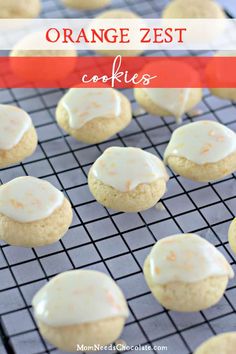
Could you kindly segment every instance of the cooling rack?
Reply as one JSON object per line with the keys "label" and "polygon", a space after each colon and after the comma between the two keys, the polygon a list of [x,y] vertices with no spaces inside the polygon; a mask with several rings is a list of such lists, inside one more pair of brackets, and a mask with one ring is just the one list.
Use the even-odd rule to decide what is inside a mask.
{"label": "cooling rack", "polygon": [[[161,157],[176,125],[174,119],[155,117],[139,112],[133,97],[132,90],[123,90],[132,102],[134,118],[129,127],[105,143],[89,146],[78,142],[64,133],[57,125],[54,118],[55,108],[64,91],[56,89],[1,89],[0,94],[0,102],[18,105],[29,112],[37,129],[39,137],[39,143],[36,153],[23,163],[0,171],[0,182],[4,183],[18,176],[31,175],[48,180],[65,193],[72,203],[74,212],[73,223],[67,235],[59,242],[51,246],[34,249],[16,248],[0,242],[0,334],[0,354],[25,354],[62,353],[44,341],[38,331],[32,314],[31,301],[36,291],[55,275],[63,271],[78,268],[93,269],[105,272],[112,276],[124,292],[129,304],[130,315],[121,338],[129,345],[151,345],[154,349],[136,351],[132,353],[151,353],[186,354],[191,353],[202,342],[211,336],[222,332],[236,330],[236,291],[235,280],[230,281],[225,295],[217,305],[207,310],[192,314],[183,314],[165,310],[154,299],[145,283],[142,271],[142,265],[153,244],[158,240],[168,235],[185,232],[195,232],[212,242],[225,256],[236,271],[235,259],[228,245],[227,236],[228,227],[236,212],[236,174],[214,183],[200,184],[183,179],[169,171],[171,177],[168,186],[168,191],[162,200],[165,209],[159,211],[155,208],[141,213],[131,214],[118,213],[104,208],[96,202],[88,190],[87,181],[87,173],[94,160],[109,146],[137,146],[154,153]],[[218,99],[205,90],[203,99],[195,112],[184,117],[184,123],[201,119],[217,120],[232,129],[236,130],[236,105],[231,102]],[[156,0],[114,0],[112,7],[128,8],[147,18],[158,17],[166,1]],[[77,17],[78,13],[65,8],[56,0],[44,0],[42,16],[48,18]],[[79,17],[91,17],[91,12],[82,12]],[[170,52],[162,52],[157,55],[174,55]],[[155,51],[147,54],[154,55]]]}

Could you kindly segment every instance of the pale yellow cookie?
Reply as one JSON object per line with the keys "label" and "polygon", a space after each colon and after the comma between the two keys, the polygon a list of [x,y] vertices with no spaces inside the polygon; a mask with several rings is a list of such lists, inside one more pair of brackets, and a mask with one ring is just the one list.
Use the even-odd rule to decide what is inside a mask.
{"label": "pale yellow cookie", "polygon": [[190,312],[199,311],[210,307],[217,303],[223,295],[227,285],[228,279],[233,277],[234,273],[224,256],[212,245],[207,241],[194,234],[183,234],[170,236],[160,240],[153,247],[144,264],[144,275],[147,283],[153,295],[160,303],[164,307],[173,311],[186,312]]}
{"label": "pale yellow cookie", "polygon": [[137,148],[122,148],[114,147],[106,150],[100,158],[96,160],[94,164],[89,171],[88,180],[89,187],[91,192],[97,201],[106,207],[119,211],[128,212],[136,212],[148,209],[154,206],[164,194],[166,190],[166,185],[168,178],[165,168],[161,160],[156,156]]}
{"label": "pale yellow cookie", "polygon": [[25,159],[33,154],[37,146],[38,139],[36,131],[33,125],[30,116],[26,112],[19,108],[14,106],[8,105],[0,105],[0,168],[4,168],[16,163],[20,163]]}
{"label": "pale yellow cookie", "polygon": [[[236,88],[209,88],[210,92],[214,95],[222,99],[236,101]],[[223,82],[224,76],[224,66],[223,62],[219,64],[219,67],[217,71],[217,66],[215,66],[213,61],[213,66],[211,66],[211,62],[208,66],[207,71],[208,78],[210,81],[212,77],[219,77]],[[236,56],[236,52],[234,51],[220,51],[215,54],[215,57],[219,57]]]}
{"label": "pale yellow cookie", "polygon": [[17,1],[19,0],[0,0],[0,18],[33,18],[38,17],[39,14],[41,10],[41,1],[39,0],[23,0]]}
{"label": "pale yellow cookie", "polygon": [[45,339],[61,350],[70,352],[83,351],[89,352],[99,350],[99,346],[107,345],[115,341],[120,335],[123,329],[125,321],[129,313],[124,295],[114,281],[104,273],[88,270],[75,270],[63,273],[55,277],[35,295],[32,302],[35,316],[40,332]]}
{"label": "pale yellow cookie", "polygon": [[190,123],[175,130],[168,145],[164,155],[165,163],[176,173],[184,177],[195,181],[204,182],[208,182],[220,179],[232,173],[236,170],[236,133],[223,125],[213,121],[197,121],[199,122]]}
{"label": "pale yellow cookie", "polygon": [[111,0],[62,0],[62,2],[64,5],[69,7],[73,9],[82,10],[94,10],[102,8],[110,4],[111,2]]}
{"label": "pale yellow cookie", "polygon": [[[113,19],[119,21],[120,18],[120,20],[127,19],[140,19],[140,18],[137,14],[133,12],[128,10],[118,9],[113,9],[111,10],[105,11],[100,14],[91,22],[91,26],[96,28],[96,19],[105,19],[103,20],[109,19]],[[143,50],[96,50],[96,52],[102,55],[109,56],[115,56],[119,55],[124,56],[138,56],[142,54]]]}
{"label": "pale yellow cookie", "polygon": [[215,1],[211,0],[174,0],[169,2],[165,8],[162,14],[162,18],[187,18],[185,19],[192,18],[219,18],[217,19],[225,18],[226,16],[223,10],[219,4]]}
{"label": "pale yellow cookie", "polygon": [[234,218],[230,225],[228,234],[228,238],[230,246],[234,253],[236,254],[236,218]]}
{"label": "pale yellow cookie", "polygon": [[194,352],[194,354],[217,354],[215,353],[224,354],[235,354],[236,342],[236,332],[226,332],[213,337],[212,337],[199,346]]}
{"label": "pale yellow cookie", "polygon": [[10,245],[28,247],[36,247],[51,244],[59,240],[67,231],[72,221],[72,210],[69,202],[60,191],[59,191],[48,182],[31,177],[19,177],[5,184],[0,187],[0,238]]}
{"label": "pale yellow cookie", "polygon": [[[65,78],[72,73],[75,67],[76,63],[77,52],[74,48],[63,50],[58,50],[42,49],[32,50],[31,48],[38,42],[40,47],[42,43],[41,40],[42,36],[42,32],[34,32],[22,38],[13,48],[10,53],[10,62],[12,70],[16,75],[25,80],[34,81],[48,81],[61,80]],[[29,61],[27,66],[27,62],[19,59],[20,58],[35,58],[46,57],[45,61],[41,60],[35,61]],[[56,58],[60,58],[61,56],[69,59],[63,64]],[[51,60],[47,60],[47,58],[51,58]]]}
{"label": "pale yellow cookie", "polygon": [[60,127],[64,129],[71,136],[80,141],[91,144],[103,142],[122,130],[126,128],[131,121],[132,117],[131,105],[128,99],[123,94],[116,90],[104,88],[98,89],[90,89],[76,88],[68,91],[66,95],[59,101],[56,111],[56,119]]}
{"label": "pale yellow cookie", "polygon": [[[175,116],[177,120],[181,120],[182,115],[188,112],[193,109],[196,105],[200,103],[202,99],[202,89],[198,88],[194,88],[188,89],[189,93],[185,103],[181,102],[178,105],[178,102],[174,103],[173,99],[178,99],[176,94],[176,98],[172,98],[172,104],[169,95],[173,96],[174,91],[178,95],[178,91],[175,89],[164,89],[166,88],[161,89],[160,103],[155,102],[153,98],[148,94],[150,89],[136,88],[134,91],[134,95],[136,100],[139,104],[142,107],[150,114],[157,116]],[[166,93],[167,96],[166,101],[161,98]],[[173,109],[170,107],[173,106]]]}

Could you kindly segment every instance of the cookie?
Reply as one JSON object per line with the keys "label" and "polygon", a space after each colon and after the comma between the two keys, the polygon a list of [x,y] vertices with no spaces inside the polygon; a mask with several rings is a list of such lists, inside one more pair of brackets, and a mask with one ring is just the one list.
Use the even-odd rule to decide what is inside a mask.
{"label": "cookie", "polygon": [[60,191],[48,182],[34,177],[26,176],[16,178],[0,187],[0,236],[2,240],[11,245],[17,246],[32,247],[42,246],[56,242],[66,233],[72,221],[72,210],[69,202]]}
{"label": "cookie", "polygon": [[164,154],[165,163],[174,171],[178,174],[193,181],[206,182],[217,180],[222,178],[232,173],[236,170],[236,133],[220,123],[213,121],[199,121],[185,125],[175,130],[168,145]]}
{"label": "cookie", "polygon": [[[222,99],[236,101],[236,88],[209,88],[210,92],[214,95]],[[222,65],[218,64],[219,65],[218,69],[217,67],[213,62],[213,65],[209,64],[207,68],[207,76],[209,81],[211,81],[212,76],[214,78],[219,76],[220,75],[224,76],[223,75],[224,71],[223,63],[222,61]],[[213,56],[218,57],[236,56],[236,52],[234,51],[219,51]],[[223,81],[223,76],[222,78],[218,77]]]}
{"label": "cookie", "polygon": [[4,168],[8,166],[13,164],[22,162],[26,158],[33,154],[37,146],[37,134],[30,117],[25,111],[15,106],[7,105],[0,104],[0,168]]}
{"label": "cookie", "polygon": [[176,118],[177,122],[181,122],[182,117],[185,113],[189,111],[201,101],[202,97],[202,89],[198,88],[182,88],[184,89],[176,88],[136,88],[134,91],[134,95],[136,100],[139,104],[142,107],[150,114],[157,116],[173,116]]}
{"label": "cookie", "polygon": [[[96,29],[96,19],[100,20],[104,19],[105,21],[108,19],[120,20],[121,21],[125,19],[140,19],[140,18],[137,14],[133,12],[128,10],[118,9],[114,9],[106,11],[105,11],[98,15],[91,23],[92,27]],[[115,56],[119,55],[124,56],[138,56],[144,51],[142,50],[108,50],[100,49],[102,50],[97,50],[95,51],[101,55],[108,56]],[[98,29],[100,25],[100,21],[98,24]]]}
{"label": "cookie", "polygon": [[56,110],[56,118],[59,126],[76,139],[85,143],[99,143],[106,140],[122,130],[131,122],[132,116],[131,106],[129,101],[123,94],[116,90],[109,88],[71,88],[64,96],[59,103]]}
{"label": "cookie", "polygon": [[222,354],[235,354],[236,342],[236,332],[226,332],[213,337],[207,340],[194,351],[194,354],[213,354],[217,353]]}
{"label": "cookie", "polygon": [[62,273],[51,280],[37,292],[32,301],[35,317],[37,323],[42,336],[59,349],[70,352],[77,352],[77,346],[93,347],[107,345],[115,341],[120,335],[123,329],[125,321],[129,314],[127,303],[121,290],[112,279],[104,273],[90,270],[74,270]]}
{"label": "cookie", "polygon": [[154,206],[164,194],[166,190],[166,184],[169,178],[164,165],[160,159],[156,156],[138,148],[112,147],[107,149],[95,162],[89,171],[88,180],[89,188],[96,200],[104,206],[118,211],[129,212],[136,212],[148,209]]}
{"label": "cookie", "polygon": [[174,0],[169,2],[163,11],[162,16],[164,18],[187,18],[185,19],[194,18],[213,18],[224,19],[226,16],[223,10],[219,4],[215,1],[211,0]]}
{"label": "cookie", "polygon": [[173,311],[188,312],[200,311],[216,304],[224,294],[229,278],[233,278],[234,273],[231,267],[223,255],[212,244],[195,234],[181,234],[167,237],[157,242],[153,247],[144,264],[144,275],[147,283],[152,293],[162,306]]}
{"label": "cookie", "polygon": [[[72,47],[65,50],[61,50],[39,49],[35,50],[31,49],[28,50],[24,48],[31,48],[35,46],[38,41],[40,47],[42,43],[41,39],[45,37],[45,33],[38,32],[30,33],[30,34],[22,38],[13,48],[10,53],[10,62],[12,71],[18,76],[23,79],[29,81],[58,81],[64,79],[74,71],[76,64],[76,60],[77,54],[76,50]],[[39,61],[30,61],[30,58],[36,58],[39,57],[51,58],[53,59],[45,62],[43,60]],[[69,59],[64,64],[59,60],[54,58],[59,58],[64,57]],[[19,60],[19,58],[25,58],[29,58],[29,62],[28,66],[24,60]]]}
{"label": "cookie", "polygon": [[111,2],[111,0],[88,0],[90,1],[84,0],[62,0],[62,2],[64,5],[73,9],[80,10],[94,10],[102,8],[110,4]]}
{"label": "cookie", "polygon": [[0,18],[33,18],[37,17],[40,13],[41,9],[41,1],[39,0],[19,0],[21,1],[15,0],[0,0]]}
{"label": "cookie", "polygon": [[236,218],[234,218],[230,225],[228,233],[228,238],[230,246],[234,253],[236,254]]}

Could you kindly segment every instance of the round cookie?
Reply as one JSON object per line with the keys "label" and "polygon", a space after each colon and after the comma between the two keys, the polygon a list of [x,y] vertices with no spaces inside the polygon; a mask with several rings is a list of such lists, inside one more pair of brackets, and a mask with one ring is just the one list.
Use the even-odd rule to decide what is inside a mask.
{"label": "round cookie", "polygon": [[33,154],[37,146],[38,139],[37,138],[37,134],[30,117],[25,111],[17,107],[9,105],[4,105],[0,104],[0,168],[4,168],[8,166],[22,161]]}
{"label": "round cookie", "polygon": [[226,17],[224,12],[220,5],[216,2],[212,0],[174,0],[167,4],[167,5],[163,11],[162,16],[164,18],[187,18],[185,19],[194,18],[215,18],[222,19]]}
{"label": "round cookie", "polygon": [[[25,80],[32,81],[48,81],[61,80],[65,78],[72,73],[75,67],[76,63],[77,52],[74,48],[63,50],[40,49],[34,50],[30,49],[28,50],[24,48],[32,48],[32,43],[35,47],[35,43],[39,43],[40,48],[42,44],[42,34],[44,39],[45,34],[38,31],[30,34],[24,37],[15,45],[10,53],[10,62],[12,71],[21,78]],[[63,71],[62,68],[62,64],[60,60],[53,59],[54,58],[60,58],[64,58],[62,57],[68,58],[65,65],[63,65]],[[46,62],[40,61],[30,60],[30,58],[37,58],[45,57]],[[25,61],[22,61],[18,58],[29,58],[28,66]],[[51,61],[46,58],[52,58]]]}
{"label": "round cookie", "polygon": [[131,122],[132,116],[131,106],[129,101],[123,94],[116,90],[109,88],[72,88],[63,96],[58,105],[56,111],[56,118],[59,126],[76,139],[85,143],[99,143],[106,140],[122,130]]}
{"label": "round cookie", "polygon": [[[93,28],[95,27],[96,29],[96,19],[100,20],[104,19],[105,21],[108,19],[114,19],[114,21],[121,21],[125,19],[140,19],[140,18],[137,14],[133,12],[128,10],[118,9],[113,9],[111,10],[105,11],[98,15],[91,23],[91,24]],[[96,52],[102,55],[109,56],[115,56],[119,55],[124,56],[138,56],[142,54],[143,50],[104,50],[100,49],[102,50],[96,50]],[[98,27],[101,26],[99,22]]]}
{"label": "round cookie", "polygon": [[84,0],[62,0],[62,2],[64,5],[69,7],[73,9],[80,10],[94,10],[102,8],[110,4],[111,2],[111,0],[88,0],[90,1]]}
{"label": "round cookie", "polygon": [[208,182],[220,179],[232,173],[236,170],[236,133],[220,123],[213,121],[199,121],[185,125],[175,130],[167,147],[164,156],[165,163],[174,171],[178,174],[193,181],[204,182]]}
{"label": "round cookie", "polygon": [[[236,88],[209,88],[210,92],[214,95],[222,99],[236,101]],[[212,76],[213,77],[217,77],[219,75],[223,75],[224,72],[223,61],[221,66],[217,69],[216,65],[211,66],[211,64],[208,65],[207,70],[207,76],[210,81]],[[215,54],[215,57],[219,57],[236,56],[236,52],[234,51],[220,51]],[[222,78],[218,77],[220,78],[218,79],[222,81]]]}
{"label": "round cookie", "polygon": [[0,18],[33,18],[38,17],[39,14],[41,10],[41,1],[39,0],[6,0],[0,0]]}
{"label": "round cookie", "polygon": [[0,187],[0,232],[1,238],[8,244],[16,246],[33,247],[42,246],[56,242],[66,233],[72,221],[72,210],[69,201],[65,198],[63,194],[48,182],[34,177],[26,176],[19,177],[1,186]]}
{"label": "round cookie", "polygon": [[176,118],[177,122],[181,122],[183,114],[189,111],[194,107],[201,101],[202,97],[202,89],[198,88],[185,88],[181,89],[177,88],[134,88],[134,95],[137,102],[150,114],[157,116],[173,116]]}
{"label": "round cookie", "polygon": [[152,293],[162,306],[173,311],[186,312],[191,312],[203,310],[217,303],[223,295],[227,285],[228,279],[233,277],[234,273],[231,267],[225,258],[212,244],[195,234],[181,234],[167,237],[157,242],[153,247],[144,264],[144,275],[147,283]]}
{"label": "round cookie", "polygon": [[97,346],[107,345],[115,341],[120,335],[123,329],[125,321],[129,314],[127,304],[123,294],[112,278],[101,272],[88,270],[74,270],[62,273],[51,280],[37,292],[33,299],[32,303],[37,324],[42,335],[46,339],[55,346],[63,351],[76,352],[78,346],[93,347],[95,351]]}
{"label": "round cookie", "polygon": [[157,203],[164,194],[166,190],[166,183],[169,177],[167,173],[164,165],[160,159],[156,156],[138,148],[112,147],[107,149],[94,163],[89,172],[88,179],[89,189],[97,201],[106,207],[119,211],[126,212],[137,212],[151,208]]}
{"label": "round cookie", "polygon": [[236,342],[236,332],[226,332],[213,337],[207,340],[194,351],[194,354],[213,354],[217,353],[222,354],[235,354]]}
{"label": "round cookie", "polygon": [[236,254],[236,218],[234,218],[230,225],[228,234],[228,238],[230,246],[234,253]]}

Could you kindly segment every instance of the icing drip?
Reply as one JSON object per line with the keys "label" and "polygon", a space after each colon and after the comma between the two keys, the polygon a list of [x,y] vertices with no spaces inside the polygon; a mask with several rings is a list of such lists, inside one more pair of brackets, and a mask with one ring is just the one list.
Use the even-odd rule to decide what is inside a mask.
{"label": "icing drip", "polygon": [[41,289],[37,293],[34,297],[32,302],[35,314],[40,321],[52,326],[61,326],[81,324],[119,316],[127,318],[129,314],[126,301],[120,289],[110,277],[103,273],[95,271],[85,270],[75,270],[62,273],[54,278]]}
{"label": "icing drip", "polygon": [[236,151],[236,133],[223,125],[213,121],[199,121],[185,125],[175,130],[167,147],[164,156],[165,163],[168,163],[168,158],[171,156],[176,156],[183,157],[198,164],[213,163],[220,161]]}
{"label": "icing drip", "polygon": [[118,118],[121,113],[121,100],[118,92],[110,88],[92,88],[94,89],[86,88],[71,88],[67,93],[62,99],[62,103],[67,112],[69,116],[69,124],[71,128],[76,129],[80,128],[90,121],[99,118]]}
{"label": "icing drip", "polygon": [[145,92],[153,102],[163,109],[166,110],[171,113],[175,118],[176,116],[177,121],[181,121],[181,116],[185,113],[186,105],[187,104],[190,92],[190,89],[188,88],[183,89],[179,88],[169,88],[165,89],[161,88],[144,88]]}
{"label": "icing drip", "polygon": [[92,167],[92,172],[97,179],[110,186],[122,192],[128,192],[134,190],[139,185],[152,183],[158,179],[163,178],[167,181],[169,177],[162,161],[156,156],[138,148],[110,147],[97,159]]}
{"label": "icing drip", "polygon": [[24,135],[30,128],[32,124],[31,120],[29,116],[26,112],[19,108],[14,106],[0,104],[0,150],[9,150],[18,144]]}
{"label": "icing drip", "polygon": [[34,177],[26,176],[17,178],[5,184],[0,187],[0,213],[1,213],[16,221],[24,223],[31,222],[43,219],[49,216],[58,208],[62,205],[64,198],[63,194],[48,182]]}
{"label": "icing drip", "polygon": [[222,254],[210,243],[196,234],[182,234],[167,237],[157,242],[152,249],[149,257],[151,275],[156,284],[165,284],[171,282],[180,281],[190,283],[200,281],[209,277],[216,276],[227,276],[233,279],[234,273],[230,265]]}

